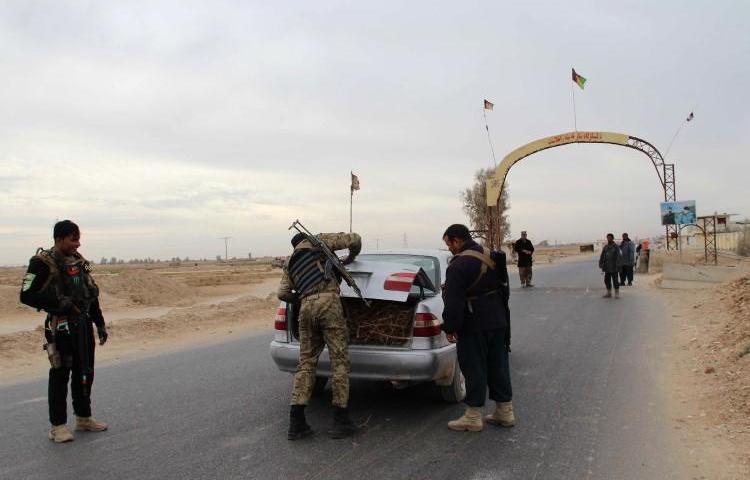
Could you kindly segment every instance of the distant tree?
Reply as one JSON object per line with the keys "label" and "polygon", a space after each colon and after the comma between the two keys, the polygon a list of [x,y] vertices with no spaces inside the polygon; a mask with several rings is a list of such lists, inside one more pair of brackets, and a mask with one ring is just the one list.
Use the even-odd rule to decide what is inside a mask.
{"label": "distant tree", "polygon": [[107,263],[107,259],[104,257],[102,257],[101,261],[100,259],[100,264],[102,265],[106,265]]}
{"label": "distant tree", "polygon": [[[483,231],[488,231],[486,192],[486,179],[495,172],[495,168],[479,169],[475,174],[472,186],[462,191],[460,196],[463,203],[463,209],[469,218],[470,225],[472,230]],[[501,245],[503,240],[509,237],[510,227],[506,213],[509,204],[508,189],[506,184],[499,201],[497,209],[493,212],[495,216],[495,237]],[[487,238],[486,233],[482,233],[481,238],[486,242]]]}
{"label": "distant tree", "polygon": [[109,263],[112,264],[117,264],[118,262],[116,257],[111,257]]}

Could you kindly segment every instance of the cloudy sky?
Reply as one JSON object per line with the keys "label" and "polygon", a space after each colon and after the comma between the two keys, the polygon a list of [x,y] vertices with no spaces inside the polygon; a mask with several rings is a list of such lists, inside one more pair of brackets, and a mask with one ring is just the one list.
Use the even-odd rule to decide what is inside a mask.
{"label": "cloudy sky", "polygon": [[[465,221],[458,192],[471,184],[475,170],[493,165],[480,108],[485,97],[496,105],[487,117],[498,160],[521,144],[573,129],[570,67],[589,79],[585,91],[576,90],[577,129],[621,132],[646,139],[665,152],[674,134],[691,109],[696,119],[683,127],[666,160],[675,163],[678,200],[696,199],[699,213],[718,211],[750,216],[750,4],[746,1],[407,2],[297,1],[275,2],[221,1],[7,1],[0,3],[0,264],[23,264],[37,246],[48,245],[55,219],[72,218],[83,227],[83,253],[89,257],[212,257],[224,251],[223,236],[229,236],[229,256],[287,254],[289,224],[298,217],[316,232],[348,230],[350,169],[360,177],[361,189],[354,198],[354,226],[370,249],[403,246],[436,248],[447,224]],[[533,241],[590,241],[611,230],[641,237],[660,234],[658,204],[664,194],[648,157],[623,147],[576,144],[542,152],[517,163],[508,176],[512,237],[525,228]]]}

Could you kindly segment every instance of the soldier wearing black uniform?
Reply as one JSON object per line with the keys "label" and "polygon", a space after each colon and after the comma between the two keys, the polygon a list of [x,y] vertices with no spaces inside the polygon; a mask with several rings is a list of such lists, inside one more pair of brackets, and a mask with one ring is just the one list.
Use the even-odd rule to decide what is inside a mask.
{"label": "soldier wearing black uniform", "polygon": [[444,297],[443,326],[449,341],[457,343],[457,353],[459,364],[466,381],[466,412],[462,417],[447,424],[450,429],[462,431],[480,431],[483,427],[482,412],[488,388],[490,398],[497,403],[493,413],[483,418],[489,423],[512,428],[514,421],[509,364],[510,336],[510,326],[508,277],[505,254],[500,251],[492,252],[473,241],[466,226],[454,223],[444,232],[443,240],[454,255],[448,267],[443,293]]}
{"label": "soldier wearing black uniform", "polygon": [[100,345],[105,343],[108,336],[98,299],[98,288],[90,274],[91,266],[77,251],[80,244],[80,232],[78,226],[69,219],[55,224],[53,234],[55,246],[48,250],[39,249],[35,256],[31,258],[27,272],[24,277],[20,298],[23,303],[48,313],[45,322],[45,345],[51,364],[48,387],[49,418],[51,425],[48,437],[56,443],[72,441],[74,436],[67,430],[67,388],[70,380],[74,412],[76,416],[76,431],[102,431],[108,428],[106,423],[98,421],[92,416],[90,394],[94,376],[94,354],[95,346],[92,323],[96,324]]}

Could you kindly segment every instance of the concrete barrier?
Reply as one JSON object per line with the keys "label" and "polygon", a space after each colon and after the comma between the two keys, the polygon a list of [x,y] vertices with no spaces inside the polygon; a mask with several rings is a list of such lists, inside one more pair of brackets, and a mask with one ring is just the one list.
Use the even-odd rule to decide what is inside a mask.
{"label": "concrete barrier", "polygon": [[674,263],[664,263],[663,268],[661,287],[669,289],[692,289],[709,288],[719,283],[736,279],[742,275],[742,271],[736,267],[716,266],[708,266],[706,265],[696,266]]}

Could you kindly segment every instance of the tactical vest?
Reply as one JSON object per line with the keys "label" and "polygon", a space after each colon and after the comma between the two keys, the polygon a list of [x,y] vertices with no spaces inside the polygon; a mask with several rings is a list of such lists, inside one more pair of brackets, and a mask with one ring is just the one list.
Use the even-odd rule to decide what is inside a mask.
{"label": "tactical vest", "polygon": [[330,278],[325,267],[327,260],[320,250],[315,248],[302,246],[304,247],[298,247],[289,260],[288,270],[291,283],[299,296],[303,297],[312,290],[326,281]]}
{"label": "tactical vest", "polygon": [[45,250],[40,248],[32,259],[37,259],[48,265],[49,275],[44,284],[40,288],[40,292],[50,288],[55,289],[55,296],[59,298],[62,295],[70,296],[79,307],[83,307],[98,297],[99,289],[91,275],[92,268],[90,263],[78,252],[70,256],[59,258],[57,253],[50,250]]}

